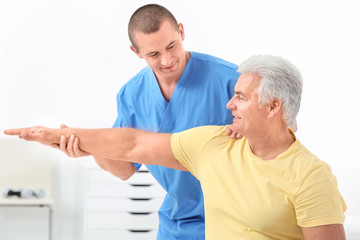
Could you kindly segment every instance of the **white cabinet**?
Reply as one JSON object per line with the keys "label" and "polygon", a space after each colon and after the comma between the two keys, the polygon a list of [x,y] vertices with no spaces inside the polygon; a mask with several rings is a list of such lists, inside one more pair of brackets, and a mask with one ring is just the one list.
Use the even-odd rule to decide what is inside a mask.
{"label": "white cabinet", "polygon": [[0,239],[3,240],[47,240],[51,239],[50,234],[49,217],[50,219],[48,207],[42,207],[34,205],[6,205],[0,204]]}
{"label": "white cabinet", "polygon": [[[47,149],[37,143],[29,142],[17,139],[1,139],[0,142],[0,240],[7,239],[16,240],[20,239],[39,240],[44,240],[51,239],[52,235],[52,207],[53,203],[52,192],[52,162],[55,158],[51,149]],[[44,195],[30,195],[25,198],[24,195],[14,196],[8,196],[9,190],[12,190],[17,193],[20,189],[26,189],[30,192],[39,189],[44,190]]]}
{"label": "white cabinet", "polygon": [[157,212],[165,196],[165,192],[144,166],[128,180],[124,181],[99,168],[94,161],[90,160],[83,165],[84,175],[83,212],[83,239],[86,240],[104,239],[108,240],[129,239],[140,239],[144,240],[149,239],[156,239],[156,235],[158,226],[158,216]]}

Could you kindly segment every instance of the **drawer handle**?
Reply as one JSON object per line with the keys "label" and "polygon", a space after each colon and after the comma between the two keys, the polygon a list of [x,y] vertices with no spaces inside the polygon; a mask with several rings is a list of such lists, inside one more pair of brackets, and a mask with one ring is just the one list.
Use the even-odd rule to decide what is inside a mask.
{"label": "drawer handle", "polygon": [[130,214],[135,215],[148,215],[152,213],[153,212],[129,212]]}
{"label": "drawer handle", "polygon": [[135,233],[146,233],[151,231],[153,230],[147,229],[140,229],[136,230],[132,229],[126,229],[129,231]]}
{"label": "drawer handle", "polygon": [[130,184],[131,186],[138,187],[148,187],[152,185],[153,184]]}
{"label": "drawer handle", "polygon": [[153,198],[130,198],[130,200],[137,201],[148,201],[152,199]]}

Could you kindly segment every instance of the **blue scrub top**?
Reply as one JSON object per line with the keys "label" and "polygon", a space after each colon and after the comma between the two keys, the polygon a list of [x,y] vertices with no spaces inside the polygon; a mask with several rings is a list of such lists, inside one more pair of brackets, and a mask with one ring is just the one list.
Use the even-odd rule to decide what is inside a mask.
{"label": "blue scrub top", "polygon": [[[150,68],[146,67],[122,87],[117,95],[117,104],[118,116],[113,127],[130,127],[154,132],[169,133],[174,133],[198,126],[209,125],[224,125],[232,123],[231,111],[226,109],[226,104],[233,95],[233,90],[237,80],[240,75],[237,71],[238,66],[215,57],[190,51],[191,56],[176,86],[169,102],[164,99],[154,74]],[[189,173],[160,166],[147,165],[148,170],[167,192],[165,199],[159,211],[159,227],[157,239],[205,239],[204,211],[202,190],[199,181]],[[135,168],[140,169],[141,164],[134,164]]]}

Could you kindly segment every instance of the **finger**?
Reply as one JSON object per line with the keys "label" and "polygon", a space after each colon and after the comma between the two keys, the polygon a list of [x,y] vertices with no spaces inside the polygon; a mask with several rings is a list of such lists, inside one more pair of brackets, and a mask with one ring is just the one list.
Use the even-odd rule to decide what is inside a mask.
{"label": "finger", "polygon": [[69,157],[70,157],[69,152],[68,153],[66,146],[67,148],[66,143],[67,140],[66,137],[62,135],[60,139],[60,144],[59,149],[63,152]]}
{"label": "finger", "polygon": [[8,129],[4,130],[4,134],[9,135],[20,135],[22,132],[30,130],[27,128],[19,128],[17,129]]}
{"label": "finger", "polygon": [[79,148],[79,140],[76,136],[75,138],[74,145],[74,149],[73,147],[75,154],[75,156],[79,157],[83,155],[83,151]]}
{"label": "finger", "polygon": [[297,121],[295,120],[293,124],[293,125],[290,126],[290,129],[294,132],[298,131],[297,130]]}
{"label": "finger", "polygon": [[74,146],[75,136],[72,134],[69,139],[67,145],[67,151],[70,153],[68,154],[72,157],[75,157]]}
{"label": "finger", "polygon": [[68,128],[68,126],[64,124],[61,124],[60,127],[60,129],[67,128]]}
{"label": "finger", "polygon": [[241,139],[243,136],[239,133],[237,133],[236,136],[237,139]]}
{"label": "finger", "polygon": [[234,132],[232,132],[230,136],[233,140],[234,139],[236,138],[236,133]]}
{"label": "finger", "polygon": [[231,135],[233,131],[232,130],[229,126],[226,130],[226,134]]}
{"label": "finger", "polygon": [[59,144],[51,144],[50,147],[60,150],[60,148]]}

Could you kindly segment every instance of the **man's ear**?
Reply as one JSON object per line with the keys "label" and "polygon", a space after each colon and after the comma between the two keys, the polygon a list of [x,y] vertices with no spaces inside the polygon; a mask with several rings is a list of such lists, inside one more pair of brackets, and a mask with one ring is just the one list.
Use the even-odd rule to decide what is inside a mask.
{"label": "man's ear", "polygon": [[179,32],[179,33],[181,37],[182,41],[184,41],[185,37],[184,28],[182,23],[180,23],[178,24]]}
{"label": "man's ear", "polygon": [[270,102],[268,107],[269,111],[269,115],[273,115],[277,113],[281,112],[282,108],[282,103],[280,99],[279,98],[275,98],[270,101],[272,102]]}
{"label": "man's ear", "polygon": [[130,49],[140,58],[144,58],[143,57],[139,51],[132,45],[130,45]]}

